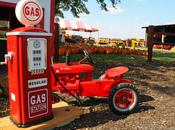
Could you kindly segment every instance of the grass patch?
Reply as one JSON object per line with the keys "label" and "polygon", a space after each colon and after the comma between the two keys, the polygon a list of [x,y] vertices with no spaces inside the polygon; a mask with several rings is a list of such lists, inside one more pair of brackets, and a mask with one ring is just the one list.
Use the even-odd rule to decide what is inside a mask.
{"label": "grass patch", "polygon": [[[138,60],[141,61],[145,61],[146,59],[147,58],[143,56],[133,55],[125,55],[109,54],[92,54],[89,56],[91,56],[94,62],[125,62]],[[82,54],[73,54],[70,59],[72,60],[70,61],[77,61],[83,58],[85,56]],[[65,56],[61,56],[59,60],[61,61],[59,62],[65,62]]]}
{"label": "grass patch", "polygon": [[[134,54],[130,55],[114,54],[93,54],[89,55],[91,56],[94,62],[119,62],[124,63],[138,61],[143,62],[147,61],[147,57],[146,56],[132,55]],[[175,62],[175,54],[174,52],[160,51],[155,50],[153,54],[153,61],[168,62]],[[70,59],[72,60],[70,61],[77,61],[83,58],[85,56],[82,54],[73,54]],[[61,61],[59,62],[65,62],[65,56],[60,56],[59,60]]]}
{"label": "grass patch", "polygon": [[153,56],[153,60],[155,60],[163,62],[175,62],[175,53],[173,52],[157,51],[154,51]]}

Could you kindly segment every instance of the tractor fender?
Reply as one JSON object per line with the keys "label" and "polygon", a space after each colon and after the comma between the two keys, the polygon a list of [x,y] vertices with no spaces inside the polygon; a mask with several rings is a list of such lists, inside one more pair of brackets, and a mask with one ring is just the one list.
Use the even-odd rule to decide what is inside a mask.
{"label": "tractor fender", "polygon": [[122,83],[127,83],[131,84],[133,83],[129,80],[125,79],[121,79],[114,81],[110,86],[106,86],[105,91],[109,92],[115,87],[119,84]]}

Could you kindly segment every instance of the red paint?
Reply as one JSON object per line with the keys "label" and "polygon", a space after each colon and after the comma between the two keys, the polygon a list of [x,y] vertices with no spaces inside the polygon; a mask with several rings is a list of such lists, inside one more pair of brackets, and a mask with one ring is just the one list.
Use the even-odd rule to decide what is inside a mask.
{"label": "red paint", "polygon": [[121,67],[117,67],[109,69],[106,71],[106,76],[108,76],[110,78],[115,77],[124,73],[128,72],[128,68],[127,67],[119,66]]}
{"label": "red paint", "polygon": [[[50,31],[53,35],[54,33],[54,25],[53,27],[54,23],[55,11],[55,0],[51,0],[50,11],[51,16],[50,17]],[[51,43],[52,45],[50,46],[54,46],[54,34],[51,38]],[[54,55],[54,48],[51,48],[52,55]],[[45,19],[46,19],[46,18],[45,17]]]}
{"label": "red paint", "polygon": [[42,90],[32,91],[28,93],[28,98],[29,106],[28,104],[29,113],[29,117],[32,118],[42,115],[47,114],[48,112],[48,93],[47,89],[40,89]]}
{"label": "red paint", "polygon": [[116,94],[114,98],[115,98],[115,103],[116,107],[117,107],[121,109],[125,109],[130,108],[130,107],[134,102],[134,98],[135,100],[134,94],[132,93],[133,92],[127,89],[122,89],[120,90],[116,93]]}
{"label": "red paint", "polygon": [[16,5],[16,3],[12,3],[2,2],[0,0],[0,6],[5,7],[13,7],[13,9]]}
{"label": "red paint", "polygon": [[45,32],[46,34],[47,30],[46,32],[45,30],[41,28],[31,27],[22,27],[15,29],[10,32],[42,32],[40,33]]}
{"label": "red paint", "polygon": [[[71,92],[80,96],[95,96],[108,97],[111,90],[119,84],[122,83],[128,83],[132,84],[132,82],[124,78],[123,74],[127,72],[129,68],[125,67],[121,66],[122,67],[117,67],[109,69],[103,75],[101,79],[99,79],[93,80],[92,75],[92,74],[94,67],[90,65],[86,64],[80,64],[81,59],[80,61],[72,63],[69,64],[71,65],[68,65],[64,63],[59,63],[54,65],[54,71],[56,75],[62,84]],[[55,91],[59,90],[63,93],[67,93],[66,92],[53,78],[51,79],[55,82],[52,85],[52,90]]]}
{"label": "red paint", "polygon": [[[52,48],[50,44],[50,37],[46,36],[23,36],[17,35],[19,36],[7,36],[7,38],[8,52],[12,52],[14,53],[13,60],[8,62],[8,67],[9,85],[10,105],[11,116],[17,123],[22,124],[33,122],[42,119],[51,115],[52,115],[52,106],[51,101],[52,103],[51,94],[51,70],[50,65],[51,67],[51,62],[50,58],[51,56],[51,52],[47,51],[47,70],[45,70],[43,74],[37,75],[31,75],[31,74],[28,70],[28,65],[27,42],[27,38],[46,38],[48,42],[47,43],[47,50],[50,50]],[[29,114],[30,112],[29,107],[30,109],[30,105],[28,105],[30,102],[30,97],[34,95],[39,96],[43,101],[42,94],[46,94],[46,89],[48,92],[47,96],[48,98],[48,111],[46,114],[42,114],[46,112],[44,111],[40,111],[40,116],[35,117],[31,119],[29,115],[35,116],[33,114]],[[45,86],[34,88],[29,88],[28,85],[28,81],[31,80],[35,79],[39,79],[42,78],[47,78],[49,83]],[[31,32],[36,32],[40,33],[47,32],[43,30],[43,29],[31,27],[24,27],[13,30],[12,32],[26,32],[24,33]],[[16,98],[16,102],[11,99],[11,93],[15,94]],[[36,116],[39,113],[35,113]],[[33,91],[37,91],[36,93]]]}
{"label": "red paint", "polygon": [[[39,22],[40,28],[44,29],[44,23],[45,15],[43,15],[43,16],[40,23]],[[43,7],[42,11],[43,9],[43,14],[45,14],[45,9]]]}
{"label": "red paint", "polygon": [[[54,23],[55,11],[55,0],[51,0],[50,15],[51,13],[50,26],[50,32],[53,33],[54,33],[54,25],[53,27]],[[51,41],[55,40],[54,39],[54,35],[51,39]],[[50,42],[52,43],[54,42]],[[54,50],[54,49],[53,48],[53,50]]]}
{"label": "red paint", "polygon": [[59,74],[67,74],[70,73],[68,74],[75,73],[79,74],[82,73],[92,73],[92,72],[94,68],[93,66],[86,64],[72,65],[68,65],[65,63],[59,63],[61,64],[56,64],[54,65],[54,69],[55,71],[59,71],[58,75]]}

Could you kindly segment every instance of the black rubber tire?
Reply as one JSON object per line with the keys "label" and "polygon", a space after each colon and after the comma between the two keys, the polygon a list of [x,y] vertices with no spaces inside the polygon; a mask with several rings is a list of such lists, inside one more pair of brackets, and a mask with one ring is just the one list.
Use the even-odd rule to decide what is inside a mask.
{"label": "black rubber tire", "polygon": [[[113,88],[110,93],[109,98],[109,102],[108,100],[109,107],[111,110],[112,111],[116,114],[119,115],[126,115],[132,113],[134,111],[138,104],[138,91],[134,86],[134,85],[126,83],[120,83],[120,84]],[[121,90],[124,89],[131,90],[135,97],[134,96],[134,101],[133,105],[131,105],[132,107],[125,110],[126,109],[122,109],[118,107],[118,109],[114,102],[115,94]]]}

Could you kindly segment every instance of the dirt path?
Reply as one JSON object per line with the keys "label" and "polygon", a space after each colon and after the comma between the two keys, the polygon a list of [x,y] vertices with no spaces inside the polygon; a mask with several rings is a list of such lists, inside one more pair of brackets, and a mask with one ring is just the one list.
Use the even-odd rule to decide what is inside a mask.
{"label": "dirt path", "polygon": [[87,106],[88,102],[91,107],[91,111],[85,115],[70,124],[66,126],[61,128],[56,128],[59,129],[102,129],[106,130],[107,129],[115,130],[113,129],[127,130],[175,130],[175,125],[174,121],[175,117],[175,81],[174,83],[175,75],[175,64],[169,63],[162,63],[154,62],[150,64],[146,63],[142,63],[136,62],[138,63],[124,63],[126,64],[109,63],[104,65],[103,63],[98,63],[97,67],[102,66],[96,71],[102,70],[102,72],[107,68],[108,68],[120,65],[124,65],[129,66],[130,70],[126,77],[130,79],[136,83],[138,88],[140,92],[140,103],[135,113],[133,113],[127,116],[121,116],[115,115],[109,111],[108,105],[106,100],[97,99],[93,101],[87,100],[85,103]]}

